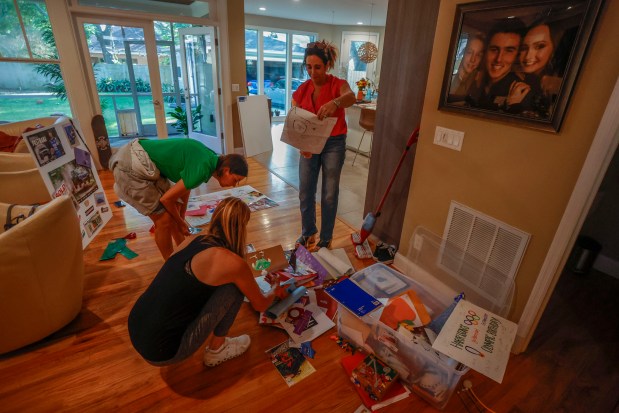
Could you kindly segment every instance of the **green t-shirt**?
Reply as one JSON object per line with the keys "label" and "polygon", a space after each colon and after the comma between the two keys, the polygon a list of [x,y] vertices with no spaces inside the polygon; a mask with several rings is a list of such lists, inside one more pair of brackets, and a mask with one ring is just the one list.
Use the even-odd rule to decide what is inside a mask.
{"label": "green t-shirt", "polygon": [[160,171],[162,175],[174,182],[178,182],[182,178],[186,188],[191,189],[195,188],[209,180],[216,168],[218,160],[218,155],[213,151],[200,142],[193,139],[185,138],[167,138],[169,139],[151,140],[140,140],[140,144]]}

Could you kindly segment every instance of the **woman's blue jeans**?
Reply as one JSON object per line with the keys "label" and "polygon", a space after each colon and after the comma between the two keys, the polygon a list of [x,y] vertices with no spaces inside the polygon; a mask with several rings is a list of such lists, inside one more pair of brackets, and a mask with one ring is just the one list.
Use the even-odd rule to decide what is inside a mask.
{"label": "woman's blue jeans", "polygon": [[310,236],[318,232],[316,224],[316,196],[319,173],[322,171],[321,206],[321,223],[320,240],[327,241],[332,240],[338,205],[340,177],[346,154],[346,134],[330,137],[320,154],[314,154],[310,159],[300,156],[299,167],[299,195],[302,220],[302,236]]}

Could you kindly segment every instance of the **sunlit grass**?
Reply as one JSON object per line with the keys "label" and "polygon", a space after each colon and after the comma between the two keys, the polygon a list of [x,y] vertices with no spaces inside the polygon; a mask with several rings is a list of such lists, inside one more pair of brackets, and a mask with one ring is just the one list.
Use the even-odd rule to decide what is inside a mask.
{"label": "sunlit grass", "polygon": [[[72,117],[72,113],[68,100],[64,101],[52,95],[30,95],[0,94],[0,121],[9,122],[21,121],[41,117],[56,115],[61,115]],[[130,109],[134,109],[134,103],[132,97],[127,95],[119,96],[115,96],[116,104],[116,108],[114,108],[114,94],[108,93],[102,93],[100,96],[102,101],[103,115],[109,136],[119,136],[119,133],[115,110]],[[143,124],[155,124],[155,118],[154,109],[152,103],[152,97],[148,96],[138,96],[138,100]],[[170,117],[167,121],[174,121]]]}

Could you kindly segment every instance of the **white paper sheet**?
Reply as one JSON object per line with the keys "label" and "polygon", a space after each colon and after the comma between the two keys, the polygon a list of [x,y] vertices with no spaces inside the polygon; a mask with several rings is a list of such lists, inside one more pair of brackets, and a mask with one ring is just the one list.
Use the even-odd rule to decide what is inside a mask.
{"label": "white paper sheet", "polygon": [[281,136],[280,140],[300,150],[316,154],[321,152],[337,121],[337,117],[330,117],[320,121],[315,114],[297,107],[292,107],[288,113]]}

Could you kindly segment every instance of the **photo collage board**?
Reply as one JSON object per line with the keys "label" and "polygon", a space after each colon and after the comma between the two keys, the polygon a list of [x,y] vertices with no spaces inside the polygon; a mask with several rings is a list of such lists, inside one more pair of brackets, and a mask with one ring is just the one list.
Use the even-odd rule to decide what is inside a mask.
{"label": "photo collage board", "polygon": [[39,170],[47,188],[53,198],[66,194],[71,197],[79,217],[83,247],[84,249],[103,227],[112,218],[112,213],[102,185],[90,153],[77,129],[69,118],[62,118],[53,125],[26,133],[23,136]]}

